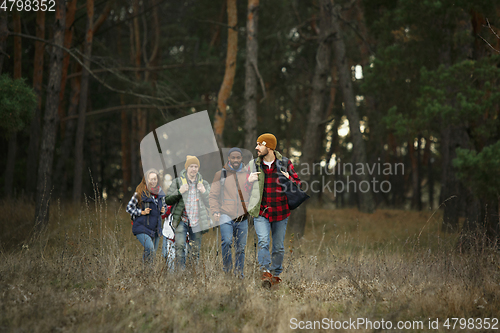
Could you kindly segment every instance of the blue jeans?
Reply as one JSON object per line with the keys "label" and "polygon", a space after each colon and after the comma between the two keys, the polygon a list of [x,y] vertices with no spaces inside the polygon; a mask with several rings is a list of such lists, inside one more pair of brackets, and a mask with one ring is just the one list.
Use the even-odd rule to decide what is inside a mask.
{"label": "blue jeans", "polygon": [[143,261],[148,263],[152,263],[155,254],[159,244],[159,241],[160,237],[156,235],[156,236],[152,238],[152,237],[146,234],[142,233],[135,236],[144,247]]}
{"label": "blue jeans", "polygon": [[240,222],[236,222],[226,215],[221,215],[221,221],[227,221],[220,225],[222,254],[223,262],[223,270],[226,272],[232,272],[232,241],[234,236],[235,244],[235,274],[239,276],[243,277],[245,254],[245,248],[247,240],[248,228],[248,220],[246,219]]}
{"label": "blue jeans", "polygon": [[[193,232],[193,229],[184,222],[180,221],[175,231],[175,254],[177,267],[183,270],[186,266],[186,251],[188,252],[189,256],[192,260],[193,264],[197,263],[199,258],[201,245],[202,236],[201,232]],[[189,233],[189,245],[190,246],[186,247],[186,234]]]}
{"label": "blue jeans", "polygon": [[[284,242],[288,217],[281,221],[271,222],[264,217],[260,216],[254,218],[254,225],[256,233],[258,237],[258,261],[261,269],[268,269],[273,275],[277,276],[281,273],[283,269],[282,265],[284,256]],[[269,249],[270,241],[270,232],[272,235],[272,261],[271,258]]]}

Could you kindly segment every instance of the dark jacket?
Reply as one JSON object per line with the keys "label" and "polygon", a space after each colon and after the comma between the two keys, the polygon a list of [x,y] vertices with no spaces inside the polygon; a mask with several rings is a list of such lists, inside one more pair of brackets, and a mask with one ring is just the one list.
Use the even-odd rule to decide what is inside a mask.
{"label": "dark jacket", "polygon": [[[162,189],[160,189],[156,203],[152,195],[149,197],[143,194],[142,195],[141,200],[142,200],[140,209],[144,210],[146,208],[151,208],[150,214],[145,215],[141,215],[135,218],[133,222],[133,226],[132,230],[134,235],[137,235],[143,233],[148,235],[152,237],[156,236],[161,235],[162,231],[161,214],[161,209],[163,206],[163,202],[162,198],[164,198],[165,194]],[[145,206],[149,203],[149,207]]]}

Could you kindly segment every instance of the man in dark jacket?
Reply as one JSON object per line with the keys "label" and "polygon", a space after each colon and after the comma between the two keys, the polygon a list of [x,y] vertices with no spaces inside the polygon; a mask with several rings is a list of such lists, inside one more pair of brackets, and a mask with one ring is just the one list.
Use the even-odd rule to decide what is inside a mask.
{"label": "man in dark jacket", "polygon": [[209,207],[209,197],[210,185],[204,180],[199,172],[200,162],[195,156],[188,155],[185,164],[185,168],[181,173],[180,177],[174,179],[167,192],[165,202],[169,205],[174,205],[172,225],[175,230],[175,241],[176,261],[178,266],[185,269],[186,263],[186,234],[189,233],[189,251],[192,258],[198,259],[201,246],[202,236],[201,232],[207,230],[210,226],[210,220],[207,211],[207,207]]}
{"label": "man in dark jacket", "polygon": [[242,151],[238,148],[234,147],[229,150],[228,155],[228,160],[223,169],[219,171],[215,174],[210,193],[210,205],[211,211],[215,221],[220,221],[221,242],[223,261],[223,270],[226,272],[232,272],[232,258],[231,251],[233,236],[235,241],[235,274],[240,277],[243,277],[245,254],[245,248],[247,240],[248,228],[248,214],[246,209],[248,202],[248,193],[242,189],[246,181],[247,176],[246,169],[242,162]]}

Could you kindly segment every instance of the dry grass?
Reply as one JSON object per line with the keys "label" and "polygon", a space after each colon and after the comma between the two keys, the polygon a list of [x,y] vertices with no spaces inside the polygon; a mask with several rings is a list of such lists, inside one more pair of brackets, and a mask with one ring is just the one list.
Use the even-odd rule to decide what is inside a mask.
{"label": "dry grass", "polygon": [[158,332],[289,332],[291,319],[320,321],[324,318],[339,320],[366,318],[373,320],[409,321],[422,320],[426,332],[429,318],[464,317],[487,318],[500,317],[500,270],[498,252],[484,248],[481,253],[458,254],[454,249],[456,236],[439,233],[440,214],[381,210],[372,215],[362,214],[353,209],[335,210],[310,209],[305,237],[299,241],[289,236],[284,264],[283,283],[278,290],[268,291],[261,288],[255,274],[253,234],[249,233],[246,263],[246,279],[239,280],[221,273],[214,230],[204,236],[202,267],[180,274],[167,272],[159,259],[153,268],[144,267],[141,261],[142,247],[131,233],[129,220],[122,205],[89,201],[83,208],[54,203],[48,230],[40,238],[19,244],[27,236],[33,212],[33,208],[13,209],[14,202],[2,202],[0,284],[0,331],[43,332]]}

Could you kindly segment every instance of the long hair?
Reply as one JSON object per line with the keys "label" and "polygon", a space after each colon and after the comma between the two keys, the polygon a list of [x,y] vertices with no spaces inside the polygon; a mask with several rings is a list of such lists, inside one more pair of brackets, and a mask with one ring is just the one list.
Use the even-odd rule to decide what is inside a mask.
{"label": "long hair", "polygon": [[143,194],[148,197],[152,196],[150,190],[149,192],[148,185],[146,179],[148,179],[150,174],[153,173],[157,174],[158,186],[160,183],[160,177],[159,172],[155,169],[149,169],[145,174],[142,179],[142,180],[136,188],[136,191],[138,195],[137,201],[138,199],[138,201],[137,205],[140,206],[142,202],[142,196]]}

